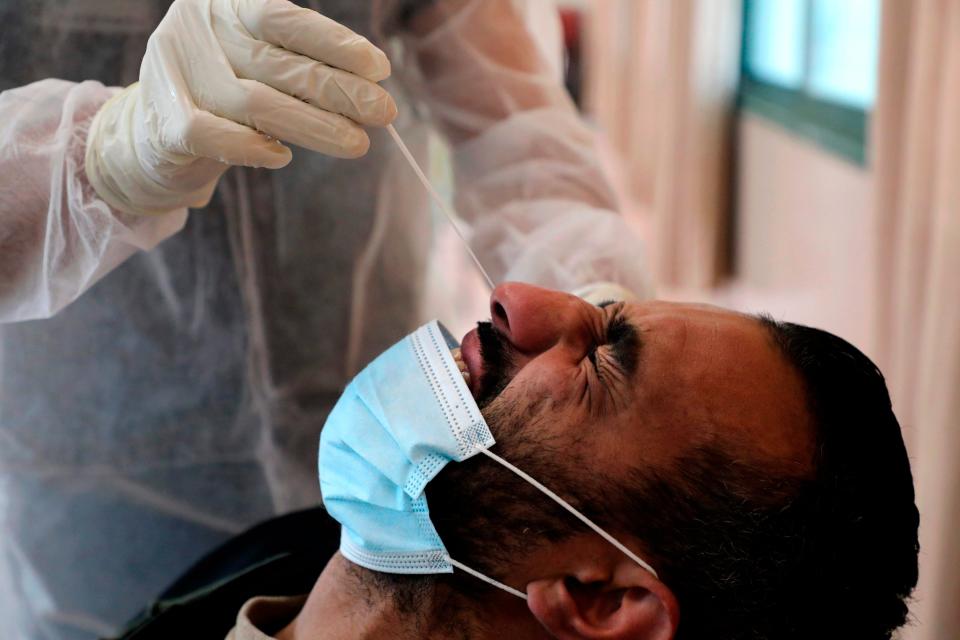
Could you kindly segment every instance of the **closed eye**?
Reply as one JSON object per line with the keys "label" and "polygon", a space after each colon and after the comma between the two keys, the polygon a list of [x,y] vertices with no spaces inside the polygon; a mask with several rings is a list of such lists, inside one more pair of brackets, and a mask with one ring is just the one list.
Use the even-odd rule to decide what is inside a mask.
{"label": "closed eye", "polygon": [[617,314],[612,319],[607,329],[607,344],[610,348],[612,356],[619,366],[627,375],[632,377],[636,372],[642,347],[642,342],[639,331],[624,315]]}
{"label": "closed eye", "polygon": [[[642,344],[639,330],[621,313],[622,308],[614,311],[607,324],[604,343],[593,346],[586,356],[597,374],[601,374],[601,369],[597,354],[599,347],[608,347],[612,358],[623,372],[629,377],[633,377],[637,370]],[[602,309],[618,302],[613,300],[606,300],[595,305]]]}
{"label": "closed eye", "polygon": [[591,349],[586,355],[587,359],[591,362],[595,371],[599,374],[599,369],[597,359],[597,352],[598,348],[595,344]]}

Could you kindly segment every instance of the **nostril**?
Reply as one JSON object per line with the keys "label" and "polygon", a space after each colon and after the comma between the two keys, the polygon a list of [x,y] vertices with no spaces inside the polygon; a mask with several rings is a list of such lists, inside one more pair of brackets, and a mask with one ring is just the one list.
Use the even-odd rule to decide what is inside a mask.
{"label": "nostril", "polygon": [[498,302],[494,302],[492,306],[492,313],[494,318],[502,322],[505,326],[505,328],[509,329],[509,322],[505,308]]}

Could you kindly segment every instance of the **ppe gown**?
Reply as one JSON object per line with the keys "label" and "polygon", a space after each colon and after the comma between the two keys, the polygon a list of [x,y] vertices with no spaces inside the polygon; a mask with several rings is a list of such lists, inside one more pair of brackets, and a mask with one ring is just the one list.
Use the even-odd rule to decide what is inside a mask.
{"label": "ppe gown", "polygon": [[[111,634],[181,571],[215,545],[259,520],[320,501],[315,462],[319,430],[345,383],[363,364],[435,313],[424,305],[425,270],[435,237],[425,193],[383,131],[371,131],[371,151],[362,160],[336,160],[296,148],[292,164],[280,171],[234,168],[225,175],[207,209],[139,218],[111,210],[84,181],[83,158],[86,131],[96,111],[119,87],[135,81],[147,39],[170,4],[169,0],[0,0],[0,236],[0,391],[0,617],[11,638],[32,640],[89,638]],[[520,65],[497,58],[495,35],[507,19],[488,12],[494,5],[521,20],[511,37],[519,37],[547,2],[480,0],[423,38],[400,37],[389,88],[399,103],[398,131],[422,159],[427,148],[424,118],[449,137],[458,211],[473,227],[473,243],[495,280],[517,279],[568,289],[599,280],[614,280],[643,294],[647,288],[640,246],[620,217],[596,161],[590,134],[560,85],[552,20],[536,19],[537,55]],[[300,0],[377,42],[377,3],[357,0]]]}

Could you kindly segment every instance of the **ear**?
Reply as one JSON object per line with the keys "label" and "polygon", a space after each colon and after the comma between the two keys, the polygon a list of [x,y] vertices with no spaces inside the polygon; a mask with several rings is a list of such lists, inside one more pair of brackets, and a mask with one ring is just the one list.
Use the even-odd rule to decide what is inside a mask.
{"label": "ear", "polygon": [[612,575],[568,575],[537,580],[527,584],[528,605],[532,613],[551,634],[560,640],[614,640],[627,639],[654,640],[671,640],[675,635],[679,619],[679,606],[673,593],[653,575],[635,564],[618,566]]}

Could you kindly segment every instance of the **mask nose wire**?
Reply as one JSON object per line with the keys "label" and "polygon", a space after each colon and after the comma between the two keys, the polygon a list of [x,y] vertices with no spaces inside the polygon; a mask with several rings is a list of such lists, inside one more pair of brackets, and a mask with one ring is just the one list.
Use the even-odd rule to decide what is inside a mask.
{"label": "mask nose wire", "polygon": [[648,571],[657,578],[659,577],[655,569],[611,535],[601,528],[562,498],[528,474],[498,455],[482,447],[477,447],[478,451],[492,459],[535,487],[577,518],[640,566]]}
{"label": "mask nose wire", "polygon": [[472,249],[457,224],[455,214],[435,189],[422,170],[414,157],[400,137],[393,125],[389,124],[386,129],[399,148],[402,154],[413,170],[433,200],[444,214],[463,244],[467,252],[487,283],[491,292],[496,288],[493,281]]}

